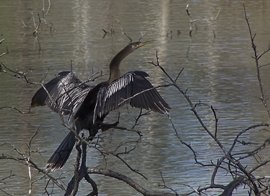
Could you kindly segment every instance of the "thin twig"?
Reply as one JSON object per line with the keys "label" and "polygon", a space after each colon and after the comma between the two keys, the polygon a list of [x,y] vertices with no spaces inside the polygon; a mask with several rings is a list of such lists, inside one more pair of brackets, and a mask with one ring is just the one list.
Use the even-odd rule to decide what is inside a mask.
{"label": "thin twig", "polygon": [[260,99],[267,113],[269,118],[270,118],[270,110],[268,106],[266,97],[265,96],[265,91],[263,85],[261,76],[261,72],[260,68],[261,68],[259,60],[260,60],[260,58],[268,52],[270,51],[270,48],[269,48],[260,54],[258,54],[257,48],[255,44],[255,40],[256,34],[254,33],[253,35],[251,28],[251,24],[250,26],[249,20],[247,16],[247,14],[245,4],[243,4],[244,14],[246,23],[248,27],[249,34],[251,43],[251,46],[253,50],[255,63],[256,67],[256,71],[258,83],[260,91],[261,96]]}

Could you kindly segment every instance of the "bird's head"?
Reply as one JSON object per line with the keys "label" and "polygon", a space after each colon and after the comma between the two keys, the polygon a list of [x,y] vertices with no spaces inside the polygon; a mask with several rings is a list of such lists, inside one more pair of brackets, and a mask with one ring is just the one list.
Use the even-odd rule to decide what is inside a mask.
{"label": "bird's head", "polygon": [[119,66],[122,60],[134,51],[139,48],[153,41],[146,41],[144,42],[138,41],[136,42],[132,42],[130,43],[114,56],[110,63],[109,68],[110,66],[110,75],[109,80],[110,82],[116,79],[120,76]]}
{"label": "bird's head", "polygon": [[121,61],[127,56],[133,52],[137,49],[153,41],[146,41],[144,42],[138,41],[136,42],[132,42],[130,43],[119,52],[115,55],[110,64],[110,67],[118,67]]}
{"label": "bird's head", "polygon": [[147,44],[153,42],[151,41],[146,41],[144,42],[139,41],[135,42],[132,42],[127,45],[125,49],[128,51],[132,52],[137,49]]}

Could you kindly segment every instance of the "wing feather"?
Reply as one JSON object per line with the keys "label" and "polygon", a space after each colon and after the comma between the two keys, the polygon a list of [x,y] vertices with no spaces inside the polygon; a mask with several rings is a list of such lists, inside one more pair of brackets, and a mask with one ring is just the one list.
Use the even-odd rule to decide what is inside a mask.
{"label": "wing feather", "polygon": [[122,106],[124,104],[129,104],[133,107],[141,108],[161,113],[168,113],[170,108],[168,104],[164,100],[153,86],[146,78],[148,75],[147,73],[140,71],[136,71],[132,72],[128,72],[118,79],[107,85],[101,88],[98,93],[96,106],[95,111],[94,120],[97,116],[97,115],[101,117],[103,115]]}
{"label": "wing feather", "polygon": [[58,113],[61,113],[65,115],[71,114],[74,108],[78,105],[84,101],[84,99],[91,88],[87,85],[79,80],[74,74],[73,72],[67,71],[62,71],[57,76],[47,83],[36,92],[32,99],[31,105],[32,107],[37,106],[41,106],[46,105],[54,111]]}

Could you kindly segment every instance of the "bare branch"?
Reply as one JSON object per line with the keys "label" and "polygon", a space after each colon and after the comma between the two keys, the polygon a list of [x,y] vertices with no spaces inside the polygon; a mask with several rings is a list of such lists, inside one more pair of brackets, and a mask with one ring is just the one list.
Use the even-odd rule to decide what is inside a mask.
{"label": "bare branch", "polygon": [[132,42],[132,38],[125,32],[123,34],[128,38],[130,42]]}
{"label": "bare branch", "polygon": [[259,62],[260,58],[268,52],[270,51],[270,47],[259,55],[257,49],[256,44],[255,46],[255,41],[256,33],[253,34],[251,28],[248,17],[247,16],[245,4],[243,4],[244,14],[246,23],[248,27],[249,34],[252,48],[253,50],[255,63],[256,67],[256,71],[258,83],[260,91],[261,96],[260,99],[267,113],[269,118],[270,118],[270,109],[269,109],[265,95],[265,91],[263,85],[261,75],[261,71],[260,69],[261,67]]}
{"label": "bare branch", "polygon": [[154,191],[150,191],[144,188],[140,185],[130,178],[120,173],[107,169],[108,170],[102,169],[88,168],[88,170],[87,170],[89,174],[97,174],[106,176],[111,177],[117,179],[126,183],[137,191],[145,196],[175,196],[178,194],[172,193],[158,192]]}
{"label": "bare branch", "polygon": [[164,188],[168,189],[173,192],[176,194],[174,195],[178,195],[177,191],[170,187],[166,185],[166,184],[165,180],[161,171],[160,170],[160,174],[163,184],[161,185],[160,186]]}
{"label": "bare branch", "polygon": [[212,105],[211,104],[211,109],[213,113],[215,121],[215,128],[214,133],[214,137],[217,138],[218,124],[218,120],[217,116],[216,111]]}
{"label": "bare branch", "polygon": [[167,77],[170,81],[171,83],[168,84],[168,86],[173,86],[179,91],[181,95],[183,95],[185,99],[188,103],[191,109],[191,110],[200,124],[206,132],[218,145],[224,153],[225,155],[226,153],[226,151],[224,147],[219,140],[217,140],[210,130],[207,127],[201,118],[196,109],[196,104],[194,104],[187,94],[186,91],[184,91],[179,87],[175,81],[167,72],[160,64],[159,61],[158,53],[156,50],[156,63],[152,62],[150,63],[152,64],[155,66],[156,66],[162,70],[162,71]]}
{"label": "bare branch", "polygon": [[[39,172],[43,174],[53,181],[57,186],[63,190],[65,190],[65,189],[64,185],[60,182],[59,181],[59,180],[55,178],[48,173],[47,172],[47,171],[38,167],[33,161],[25,159],[25,158],[16,157],[9,155],[5,154],[1,154],[3,155],[0,155],[0,160],[12,160],[20,163],[27,166],[27,168],[29,163],[31,167],[35,169]],[[28,164],[27,162],[28,160]]]}

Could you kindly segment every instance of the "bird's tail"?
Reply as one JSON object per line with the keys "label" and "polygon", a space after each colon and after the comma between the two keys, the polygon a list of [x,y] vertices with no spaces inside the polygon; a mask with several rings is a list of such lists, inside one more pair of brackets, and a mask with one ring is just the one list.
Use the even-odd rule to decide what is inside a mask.
{"label": "bird's tail", "polygon": [[66,162],[69,157],[72,150],[75,144],[76,140],[75,135],[74,133],[70,131],[69,133],[64,139],[47,162],[46,169],[49,170],[54,170],[60,168],[64,167],[63,166]]}

